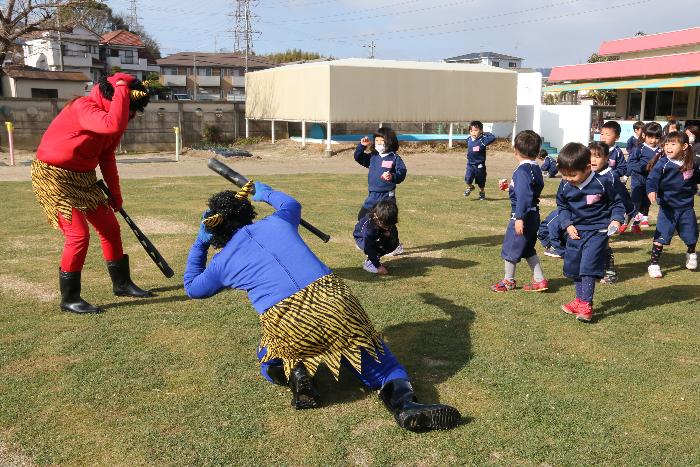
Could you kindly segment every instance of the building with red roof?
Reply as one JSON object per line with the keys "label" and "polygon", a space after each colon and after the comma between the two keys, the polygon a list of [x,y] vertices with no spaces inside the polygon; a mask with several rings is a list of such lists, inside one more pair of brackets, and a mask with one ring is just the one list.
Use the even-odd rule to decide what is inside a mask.
{"label": "building with red roof", "polygon": [[617,90],[616,116],[621,119],[638,120],[665,120],[673,118],[683,120],[700,118],[700,27],[619,39],[601,43],[598,55],[613,58],[609,61],[554,67],[548,80],[551,85],[544,88],[545,92],[600,90]]}
{"label": "building with red roof", "polygon": [[147,75],[152,72],[159,73],[159,67],[153,58],[148,55],[145,45],[140,36],[129,31],[123,30],[116,30],[103,34],[100,40],[100,58],[106,65],[107,71],[110,72],[116,68],[134,75],[139,79],[146,79]]}

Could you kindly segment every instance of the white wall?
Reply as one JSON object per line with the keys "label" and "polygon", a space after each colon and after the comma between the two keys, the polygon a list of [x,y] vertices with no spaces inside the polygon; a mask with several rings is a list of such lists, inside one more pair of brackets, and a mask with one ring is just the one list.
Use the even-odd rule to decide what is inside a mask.
{"label": "white wall", "polygon": [[541,134],[544,140],[550,142],[552,146],[560,149],[566,144],[570,142],[578,142],[584,144],[588,144],[590,139],[591,115],[591,107],[588,105],[543,105],[541,108]]}
{"label": "white wall", "polygon": [[[542,104],[542,73],[534,72],[532,73],[518,73],[517,82],[517,111],[516,134],[523,130],[532,130],[541,134],[541,120],[540,116]],[[498,122],[488,125],[491,132],[498,137],[509,138],[513,137],[513,127],[512,122]]]}
{"label": "white wall", "polygon": [[74,81],[48,80],[22,79],[17,80],[13,79],[14,83],[14,90],[15,94],[11,97],[26,98],[31,98],[31,88],[48,89],[57,89],[58,99],[70,99],[76,96],[82,96],[86,95],[86,82]]}

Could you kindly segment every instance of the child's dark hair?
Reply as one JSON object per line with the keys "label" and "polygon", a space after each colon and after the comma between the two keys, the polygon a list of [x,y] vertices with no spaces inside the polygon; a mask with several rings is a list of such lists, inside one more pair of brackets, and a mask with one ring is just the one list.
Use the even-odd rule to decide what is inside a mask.
{"label": "child's dark hair", "polygon": [[590,164],[591,151],[587,147],[580,143],[567,143],[561,150],[557,159],[558,168],[562,172],[584,171]]}
{"label": "child's dark hair", "polygon": [[644,122],[640,121],[638,121],[633,124],[633,129],[634,131],[638,130],[643,129],[645,125]]}
{"label": "child's dark hair", "polygon": [[695,142],[693,143],[700,143],[700,127],[696,125],[686,125],[685,130],[683,131],[688,131],[694,135],[695,137]]}
{"label": "child's dark hair", "polygon": [[228,190],[217,193],[208,200],[209,211],[208,215],[220,214],[223,218],[223,222],[213,228],[206,228],[212,235],[210,244],[216,248],[223,248],[241,227],[252,224],[255,217],[256,213],[252,205],[248,199],[236,199],[236,192]]}
{"label": "child's dark hair", "polygon": [[665,135],[669,135],[667,134],[671,133],[670,128],[671,126],[675,126],[676,128],[677,129],[673,131],[677,131],[680,130],[680,124],[677,120],[674,119],[668,120],[666,124],[663,128],[663,134]]}
{"label": "child's dark hair", "polygon": [[[691,147],[689,143],[689,136],[683,132],[674,131],[670,133],[664,138],[664,142],[676,142],[681,145],[686,144],[687,147],[683,155],[683,163],[679,170],[684,171],[693,170],[694,166],[694,155]],[[650,172],[659,159],[662,157],[663,152],[657,152],[647,165],[647,171]]]}
{"label": "child's dark hair", "polygon": [[[130,100],[130,111],[143,111],[150,101],[150,96],[147,89],[140,80],[134,80],[129,86],[129,90],[137,90],[146,93],[145,96],[137,100]],[[114,86],[107,80],[107,76],[102,76],[98,82],[100,92],[105,99],[111,101],[114,95]]]}
{"label": "child's dark hair", "polygon": [[650,122],[643,127],[642,133],[644,137],[648,136],[661,138],[663,135],[663,129],[659,123],[655,122]]}
{"label": "child's dark hair", "polygon": [[540,135],[531,130],[523,130],[516,135],[514,142],[514,149],[523,156],[533,160],[539,155],[542,142]]}
{"label": "child's dark hair", "polygon": [[389,227],[398,224],[398,209],[396,201],[393,199],[386,199],[378,202],[372,210],[373,218],[377,220],[384,227]]}
{"label": "child's dark hair", "polygon": [[546,149],[540,149],[538,156],[538,159],[543,160],[547,158],[549,154]]}
{"label": "child's dark hair", "polygon": [[612,120],[610,121],[605,122],[602,128],[607,128],[613,130],[616,136],[619,137],[621,133],[621,127],[619,123],[615,121]]}
{"label": "child's dark hair", "polygon": [[469,129],[471,130],[471,128],[477,128],[481,131],[483,131],[483,123],[480,121],[478,121],[474,120],[476,121],[471,121],[469,125]]}
{"label": "child's dark hair", "polygon": [[603,142],[594,141],[590,143],[589,142],[588,149],[592,152],[598,152],[607,158],[609,155],[609,145]]}
{"label": "child's dark hair", "polygon": [[380,137],[384,139],[385,147],[386,152],[396,152],[399,148],[399,144],[397,136],[393,129],[389,127],[382,127],[374,132],[373,137],[375,138]]}

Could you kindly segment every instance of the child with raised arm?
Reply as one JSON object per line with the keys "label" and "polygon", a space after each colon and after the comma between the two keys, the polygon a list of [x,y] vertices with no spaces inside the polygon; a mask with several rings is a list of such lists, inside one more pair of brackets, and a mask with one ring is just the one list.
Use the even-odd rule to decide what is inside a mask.
{"label": "child with raised arm", "polygon": [[631,230],[636,234],[641,234],[641,227],[649,228],[648,217],[650,205],[649,199],[646,195],[646,184],[648,173],[647,167],[649,163],[663,149],[659,146],[661,139],[663,130],[660,124],[655,122],[649,122],[642,130],[641,141],[643,142],[629,158],[627,174],[631,179],[631,197],[636,209],[639,213],[634,220]]}
{"label": "child with raised arm", "polygon": [[474,189],[474,182],[480,188],[479,200],[485,200],[485,191],[487,171],[486,170],[486,147],[495,141],[496,137],[492,134],[487,132],[483,133],[483,123],[479,121],[472,121],[469,126],[470,136],[467,140],[467,164],[465,176],[465,181],[467,185],[467,189],[464,193],[465,197],[469,196]]}
{"label": "child with raised arm", "polygon": [[541,145],[541,137],[532,130],[524,130],[517,135],[514,142],[514,155],[519,164],[513,174],[509,189],[509,193],[511,204],[511,219],[507,227],[503,243],[501,255],[504,261],[505,275],[503,279],[490,287],[493,292],[506,292],[516,288],[515,272],[517,263],[525,258],[532,271],[534,278],[533,282],[524,286],[523,290],[530,292],[540,292],[548,290],[548,282],[543,273],[539,258],[536,253],[535,247],[540,220],[539,207],[540,195],[544,186],[544,182],[541,170],[536,161]]}
{"label": "child with raised arm", "polygon": [[686,269],[697,270],[697,260],[696,245],[698,241],[698,223],[694,207],[694,197],[696,190],[696,184],[700,183],[700,169],[694,157],[686,133],[672,132],[665,137],[663,156],[657,155],[648,165],[649,174],[646,185],[646,189],[650,202],[659,204],[659,213],[651,253],[651,263],[648,268],[649,277],[661,279],[662,275],[659,263],[664,246],[669,245],[675,231],[687,246],[686,261]]}
{"label": "child with raised arm", "polygon": [[591,166],[591,152],[587,147],[579,143],[568,143],[561,151],[558,158],[559,169],[563,179],[557,193],[557,203],[561,223],[569,235],[564,256],[564,274],[575,282],[576,295],[574,300],[561,306],[562,311],[576,316],[577,320],[584,322],[591,322],[593,313],[592,309],[596,281],[605,276],[605,265],[607,254],[609,236],[620,228],[625,212],[624,206],[611,181],[606,177],[595,173]]}

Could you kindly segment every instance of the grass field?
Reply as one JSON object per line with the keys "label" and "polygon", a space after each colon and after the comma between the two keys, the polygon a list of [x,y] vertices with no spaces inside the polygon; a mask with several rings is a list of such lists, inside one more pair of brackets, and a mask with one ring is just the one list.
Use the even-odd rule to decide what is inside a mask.
{"label": "grass field", "polygon": [[[453,431],[415,434],[399,429],[377,398],[344,373],[338,385],[325,373],[318,376],[325,407],[318,410],[297,412],[289,406],[290,392],[267,383],[259,376],[255,353],[259,329],[258,319],[242,293],[230,291],[200,302],[187,299],[180,283],[185,259],[208,195],[228,186],[218,177],[124,180],[125,207],[175,268],[176,278],[164,280],[123,223],[123,235],[137,284],[157,290],[156,299],[137,300],[114,298],[95,236],[84,272],[83,297],[107,309],[102,315],[76,316],[58,311],[57,270],[63,237],[47,225],[27,183],[1,182],[0,269],[0,457],[14,455],[38,464],[87,465],[453,465],[463,464],[526,465],[700,465],[700,334],[698,326],[700,275],[683,269],[684,249],[677,238],[661,259],[665,277],[654,281],[645,275],[652,231],[639,238],[626,235],[614,242],[622,282],[597,288],[595,324],[584,325],[559,312],[559,305],[573,298],[573,285],[562,276],[560,260],[542,258],[553,288],[544,294],[492,294],[487,287],[501,276],[500,244],[510,211],[505,194],[491,189],[486,203],[461,197],[463,184],[458,177],[410,177],[398,190],[401,235],[408,254],[388,261],[392,275],[383,279],[365,273],[351,237],[353,220],[365,194],[365,176],[266,176],[265,181],[298,197],[305,207],[304,216],[334,237],[327,246],[304,232],[309,245],[350,285],[413,378],[420,399],[453,404],[465,415],[465,423]],[[553,207],[556,182],[548,181],[542,203],[543,215]],[[517,273],[521,283],[530,278],[524,262]]]}

